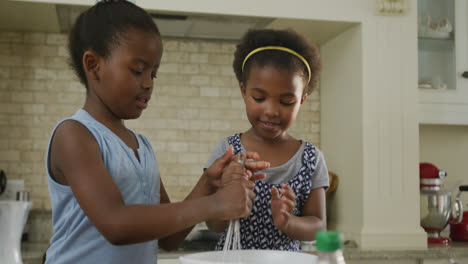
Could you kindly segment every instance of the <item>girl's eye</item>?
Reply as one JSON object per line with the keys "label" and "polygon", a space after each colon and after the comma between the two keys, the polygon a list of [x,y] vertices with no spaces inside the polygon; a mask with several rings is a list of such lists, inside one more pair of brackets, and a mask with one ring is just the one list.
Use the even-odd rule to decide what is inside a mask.
{"label": "girl's eye", "polygon": [[264,101],[264,98],[252,97],[255,101],[260,102]]}
{"label": "girl's eye", "polygon": [[286,106],[290,106],[296,103],[294,102],[282,102],[280,103]]}
{"label": "girl's eye", "polygon": [[133,74],[137,75],[135,76],[139,76],[144,73],[141,71],[132,70]]}

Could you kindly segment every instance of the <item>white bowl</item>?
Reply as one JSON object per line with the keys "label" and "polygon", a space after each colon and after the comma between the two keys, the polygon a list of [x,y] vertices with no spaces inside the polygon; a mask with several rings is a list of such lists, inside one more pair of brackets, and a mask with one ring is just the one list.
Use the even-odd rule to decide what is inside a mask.
{"label": "white bowl", "polygon": [[225,263],[259,264],[269,263],[270,264],[283,264],[287,263],[302,264],[314,264],[318,263],[317,256],[312,254],[288,251],[266,250],[234,250],[230,251],[210,251],[206,252],[189,254],[179,257],[179,264],[202,264]]}

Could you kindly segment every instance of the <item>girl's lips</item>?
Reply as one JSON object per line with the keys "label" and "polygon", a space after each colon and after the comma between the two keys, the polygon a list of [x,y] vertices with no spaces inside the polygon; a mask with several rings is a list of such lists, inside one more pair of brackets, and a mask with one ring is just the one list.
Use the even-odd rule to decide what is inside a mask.
{"label": "girl's lips", "polygon": [[139,98],[138,98],[136,102],[138,107],[144,109],[146,109],[148,105],[148,101],[147,99]]}
{"label": "girl's lips", "polygon": [[260,122],[261,126],[265,129],[269,130],[273,130],[277,128],[279,125],[280,124],[267,122],[261,121]]}

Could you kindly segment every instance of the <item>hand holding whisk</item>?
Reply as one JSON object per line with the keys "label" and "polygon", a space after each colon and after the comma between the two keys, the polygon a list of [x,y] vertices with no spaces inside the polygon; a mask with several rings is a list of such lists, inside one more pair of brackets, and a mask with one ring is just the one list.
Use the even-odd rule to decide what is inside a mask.
{"label": "hand holding whisk", "polygon": [[[231,250],[238,250],[242,249],[240,239],[240,224],[239,219],[231,219],[229,225],[228,230],[226,236],[224,245],[223,249],[224,251]],[[237,157],[237,162],[241,164],[244,168],[245,164],[245,153],[240,153]]]}

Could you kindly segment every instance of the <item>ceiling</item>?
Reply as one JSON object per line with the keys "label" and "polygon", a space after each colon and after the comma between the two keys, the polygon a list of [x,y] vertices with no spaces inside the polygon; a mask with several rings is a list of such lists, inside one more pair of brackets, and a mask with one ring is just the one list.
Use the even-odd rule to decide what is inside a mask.
{"label": "ceiling", "polygon": [[[297,31],[305,35],[312,41],[319,45],[325,42],[354,25],[353,23],[345,22],[322,21],[278,18],[213,15],[181,13],[176,14],[167,12],[163,13],[153,12],[150,11],[163,36],[211,39],[225,39],[238,40],[249,28],[293,28]],[[76,17],[89,6],[66,5],[47,3],[14,1],[0,0],[0,30],[7,31],[63,33],[68,32]]]}

